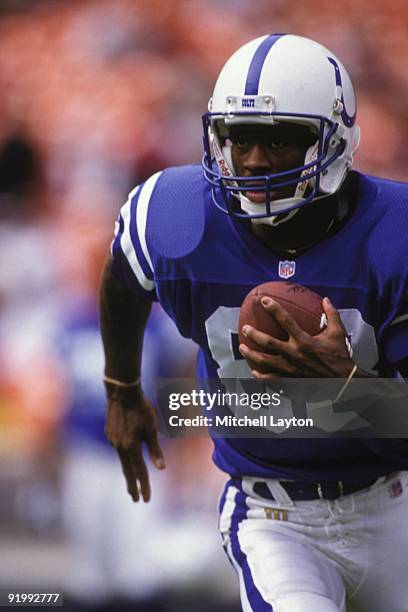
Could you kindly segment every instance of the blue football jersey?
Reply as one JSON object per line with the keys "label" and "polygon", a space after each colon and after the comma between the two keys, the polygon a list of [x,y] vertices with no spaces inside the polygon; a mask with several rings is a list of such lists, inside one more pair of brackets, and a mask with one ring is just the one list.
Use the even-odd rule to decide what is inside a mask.
{"label": "blue football jersey", "polygon": [[[199,345],[198,378],[247,378],[251,376],[248,365],[238,351],[238,318],[241,303],[248,292],[259,283],[287,278],[329,298],[338,310],[352,342],[355,362],[364,370],[382,376],[397,376],[396,363],[408,356],[408,185],[358,174],[357,204],[352,216],[340,230],[291,260],[276,255],[254,236],[249,222],[238,220],[218,210],[211,200],[210,188],[204,179],[199,164],[160,171],[132,191],[119,216],[111,249],[114,275],[131,290],[159,302],[174,321],[182,335],[192,339]],[[357,480],[379,476],[393,470],[408,468],[408,442],[401,440],[319,439],[230,439],[214,438],[214,461],[223,470],[235,476],[247,475],[302,480]]]}

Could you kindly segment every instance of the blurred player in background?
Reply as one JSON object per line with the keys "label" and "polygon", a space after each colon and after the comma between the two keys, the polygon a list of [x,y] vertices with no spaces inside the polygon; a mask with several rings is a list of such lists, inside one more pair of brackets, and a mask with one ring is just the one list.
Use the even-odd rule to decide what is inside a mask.
{"label": "blurred player in background", "polygon": [[[403,263],[407,258],[408,192],[406,185],[350,171],[359,140],[354,90],[349,75],[339,59],[327,49],[307,38],[278,34],[254,39],[234,53],[221,71],[204,122],[204,163],[161,171],[133,190],[119,216],[111,252],[105,265],[100,296],[101,326],[106,358],[105,381],[108,397],[107,436],[119,455],[130,495],[136,501],[150,499],[149,475],[142,451],[145,445],[156,468],[166,467],[158,440],[154,411],[140,384],[142,341],[152,302],[158,300],[183,334],[199,344],[198,373],[200,378],[335,377],[408,377],[408,275]],[[370,611],[403,611],[408,602],[408,587],[403,578],[408,572],[406,518],[408,500],[408,450],[403,440],[315,439],[214,439],[214,462],[230,476],[220,500],[220,527],[225,549],[239,577],[243,610],[291,612]],[[239,307],[248,291],[260,283],[289,277],[293,280],[322,294],[328,326],[319,336],[309,337],[277,303],[267,299],[263,306],[288,332],[289,340],[281,343],[249,327],[245,334],[259,346],[259,352],[236,344]],[[345,333],[352,339],[353,357],[344,342]]]}

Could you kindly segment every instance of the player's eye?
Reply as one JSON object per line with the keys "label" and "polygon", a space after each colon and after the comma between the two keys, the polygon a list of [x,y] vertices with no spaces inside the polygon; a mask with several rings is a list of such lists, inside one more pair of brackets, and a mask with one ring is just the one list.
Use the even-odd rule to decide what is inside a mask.
{"label": "player's eye", "polygon": [[286,140],[277,138],[272,139],[268,144],[271,149],[276,150],[282,149],[286,147],[288,144],[288,142]]}
{"label": "player's eye", "polygon": [[243,137],[239,137],[234,139],[233,138],[233,143],[238,149],[242,150],[247,149],[250,145],[249,140]]}

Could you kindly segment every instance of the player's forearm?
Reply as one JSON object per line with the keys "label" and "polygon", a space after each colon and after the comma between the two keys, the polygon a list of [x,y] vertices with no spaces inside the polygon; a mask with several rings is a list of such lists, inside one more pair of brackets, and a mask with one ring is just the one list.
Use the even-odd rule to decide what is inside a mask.
{"label": "player's forearm", "polygon": [[108,257],[105,263],[100,287],[99,300],[100,324],[105,356],[105,375],[117,380],[128,382],[134,381],[140,376],[142,348],[144,332],[151,308],[151,303],[136,296],[120,284],[111,273],[112,258]]}

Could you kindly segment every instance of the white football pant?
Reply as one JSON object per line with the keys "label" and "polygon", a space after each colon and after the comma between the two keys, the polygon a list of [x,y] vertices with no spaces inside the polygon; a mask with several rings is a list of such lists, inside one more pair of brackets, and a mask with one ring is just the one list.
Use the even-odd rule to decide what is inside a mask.
{"label": "white football pant", "polygon": [[277,502],[262,498],[253,491],[253,484],[262,480],[257,478],[243,478],[241,490],[230,481],[226,485],[220,501],[220,529],[225,550],[239,577],[241,601],[244,612],[408,612],[408,472],[400,472],[385,480],[381,478],[368,489],[334,500],[292,501],[277,480],[264,480]]}

